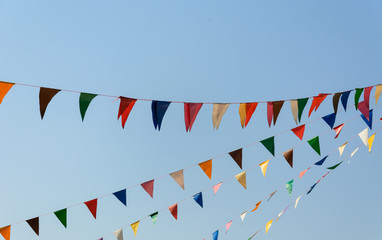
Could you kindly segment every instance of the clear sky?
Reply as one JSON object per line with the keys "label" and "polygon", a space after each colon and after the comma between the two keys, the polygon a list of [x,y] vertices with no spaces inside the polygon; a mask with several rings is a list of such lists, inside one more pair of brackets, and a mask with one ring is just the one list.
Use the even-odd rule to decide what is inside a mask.
{"label": "clear sky", "polygon": [[[366,1],[340,0],[304,1],[300,0],[278,1],[176,1],[170,0],[148,1],[115,0],[111,1],[62,1],[16,0],[0,2],[0,80],[17,82],[49,87],[120,96],[165,100],[223,102],[243,102],[301,98],[324,92],[335,92],[382,83],[382,2],[377,0]],[[37,88],[15,86],[5,98],[0,107],[1,196],[0,201],[0,227],[31,218],[101,196],[189,166],[295,127],[288,101],[284,105],[275,127],[267,127],[265,104],[260,104],[247,128],[241,129],[237,105],[230,105],[217,131],[212,130],[212,105],[203,106],[190,133],[185,132],[182,104],[171,104],[165,116],[160,133],[154,130],[149,102],[137,102],[123,130],[117,119],[118,102],[111,98],[97,97],[91,103],[83,123],[79,113],[78,94],[61,92],[51,102],[41,122]],[[203,192],[205,208],[201,208],[191,199],[179,204],[178,221],[173,220],[168,210],[160,212],[156,227],[147,219],[141,222],[136,239],[211,239],[211,234],[234,217],[232,227],[226,235],[221,227],[219,239],[246,239],[306,190],[326,172],[325,168],[339,162],[337,151],[329,157],[323,168],[313,168],[300,180],[295,180],[292,197],[283,189],[268,203],[261,206],[258,212],[248,215],[242,224],[237,216],[321,158],[306,143],[295,148],[293,170],[279,154],[301,143],[290,131],[276,138],[276,158],[272,158],[265,179],[256,165],[272,157],[261,145],[255,145],[243,151],[243,169],[255,168],[247,172],[247,192],[234,180],[226,181],[214,198],[212,190]],[[381,171],[382,135],[377,135],[372,153],[362,146],[349,165],[345,162],[331,174],[307,197],[302,198],[298,208],[290,210],[273,226],[266,236],[263,231],[256,239],[348,239],[380,239],[382,206]],[[40,218],[40,240],[73,239],[94,240],[196,193],[240,172],[240,168],[227,155],[214,161],[212,181],[197,167],[185,170],[185,191],[168,176],[156,181],[153,200],[138,186],[128,192],[129,207],[125,207],[112,196],[99,199],[97,220],[93,219],[84,205],[68,209],[68,229],[65,229],[52,214]],[[359,117],[346,124],[339,138],[334,140],[334,134],[322,120],[306,125],[305,141],[320,134],[322,156],[331,152],[367,126]],[[12,228],[12,240],[38,239],[25,222]],[[304,123],[333,112],[332,100],[329,96],[316,113],[307,118],[310,100],[302,119]],[[349,99],[349,109],[346,113],[340,105],[336,125],[348,120],[359,114],[353,107],[354,96],[353,92]],[[350,154],[362,141],[355,137],[347,146],[343,156]],[[381,108],[374,111],[374,131],[380,128]],[[132,229],[126,228],[125,239],[134,239]],[[376,102],[372,91],[371,106]],[[110,235],[104,239],[116,239]]]}

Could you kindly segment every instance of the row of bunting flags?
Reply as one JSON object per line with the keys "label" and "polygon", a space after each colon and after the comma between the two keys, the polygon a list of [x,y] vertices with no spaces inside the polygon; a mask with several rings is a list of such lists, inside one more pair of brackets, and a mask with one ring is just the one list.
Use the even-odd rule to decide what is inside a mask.
{"label": "row of bunting flags", "polygon": [[[135,104],[138,100],[145,101],[151,101],[152,118],[155,129],[160,130],[165,115],[171,103],[180,103],[184,104],[184,115],[186,132],[191,131],[193,125],[199,112],[204,104],[213,104],[212,118],[214,129],[218,129],[221,121],[230,104],[239,104],[239,109],[240,121],[242,128],[245,128],[249,122],[259,103],[266,103],[267,107],[267,119],[269,126],[276,124],[277,119],[285,101],[290,101],[291,106],[291,110],[294,120],[298,124],[301,120],[302,114],[310,98],[313,99],[309,110],[308,117],[310,117],[311,113],[317,110],[326,97],[332,95],[333,109],[335,114],[337,113],[340,100],[346,112],[348,99],[351,92],[355,90],[354,99],[354,105],[369,121],[369,102],[371,90],[375,87],[375,102],[377,103],[382,91],[382,84],[331,94],[320,94],[316,96],[290,100],[270,101],[260,102],[238,103],[199,103],[168,101],[164,101],[113,96],[58,89],[30,85],[18,83],[4,82],[0,82],[0,104],[5,96],[14,85],[30,86],[39,88],[39,102],[41,119],[43,119],[48,106],[51,101],[58,93],[62,91],[79,93],[79,104],[80,114],[83,122],[88,108],[93,99],[98,96],[103,96],[115,98],[120,100],[119,108],[117,118],[121,119],[122,127],[123,128]],[[360,102],[362,92],[364,96],[364,100]]]}

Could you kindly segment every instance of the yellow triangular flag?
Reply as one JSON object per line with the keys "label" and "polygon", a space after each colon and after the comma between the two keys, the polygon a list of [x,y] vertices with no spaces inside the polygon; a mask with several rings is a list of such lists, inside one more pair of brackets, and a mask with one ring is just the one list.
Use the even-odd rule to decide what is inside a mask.
{"label": "yellow triangular flag", "polygon": [[368,141],[368,128],[365,129],[358,134],[365,146],[367,146],[368,142],[367,139]]}
{"label": "yellow triangular flag", "polygon": [[0,233],[4,238],[6,240],[10,240],[11,228],[10,224],[9,226],[4,227],[0,228]]}
{"label": "yellow triangular flag", "polygon": [[302,196],[301,194],[296,200],[295,203],[295,208],[297,208],[298,203],[300,199]]}
{"label": "yellow triangular flag", "polygon": [[135,236],[136,238],[136,234],[139,226],[140,221],[138,221],[132,224],[131,225],[132,230],[134,231]]}
{"label": "yellow triangular flag", "polygon": [[245,124],[246,114],[247,110],[246,112],[246,103],[241,103],[239,107],[239,110],[240,120],[242,128],[244,128]]}
{"label": "yellow triangular flag", "polygon": [[178,184],[183,190],[184,188],[184,178],[183,169],[169,174]]}
{"label": "yellow triangular flag", "polygon": [[369,148],[369,152],[371,152],[371,150],[375,136],[375,132],[368,140]]}
{"label": "yellow triangular flag", "polygon": [[213,125],[215,129],[218,129],[219,126],[222,118],[227,109],[228,109],[229,105],[230,104],[226,104],[216,103],[213,106],[213,113],[212,115]]}
{"label": "yellow triangular flag", "polygon": [[120,229],[116,231],[115,230],[114,234],[117,239],[118,240],[123,240],[123,231],[124,230]]}
{"label": "yellow triangular flag", "polygon": [[267,171],[268,164],[270,160],[268,160],[264,162],[259,164],[260,167],[265,178],[266,175],[266,171]]}
{"label": "yellow triangular flag", "polygon": [[266,227],[266,233],[267,233],[272,224],[273,220],[269,220],[271,221],[267,222]]}
{"label": "yellow triangular flag", "polygon": [[291,109],[293,116],[293,117],[295,121],[297,125],[298,123],[298,101],[296,100],[291,100]]}
{"label": "yellow triangular flag", "polygon": [[340,156],[341,157],[346,146],[348,142],[345,143],[338,148]]}
{"label": "yellow triangular flag", "polygon": [[382,83],[381,85],[377,85],[376,87],[375,94],[375,100],[376,100],[375,104],[377,104],[379,98],[382,90]]}
{"label": "yellow triangular flag", "polygon": [[236,175],[235,177],[240,184],[246,189],[246,171],[245,171],[241,173]]}

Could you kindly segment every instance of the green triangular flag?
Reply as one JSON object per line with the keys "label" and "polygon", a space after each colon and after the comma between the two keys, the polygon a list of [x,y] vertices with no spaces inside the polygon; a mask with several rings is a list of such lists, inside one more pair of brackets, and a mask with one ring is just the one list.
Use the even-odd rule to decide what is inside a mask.
{"label": "green triangular flag", "polygon": [[319,140],[319,136],[316,137],[311,139],[307,141],[314,150],[320,155],[320,147]]}
{"label": "green triangular flag", "polygon": [[81,93],[79,98],[80,114],[81,112],[82,121],[84,120],[85,114],[88,108],[90,103],[97,95],[98,94],[82,93]]}
{"label": "green triangular flag", "polygon": [[341,162],[333,166],[327,168],[327,169],[332,170],[333,170],[339,166],[343,161],[341,161]]}
{"label": "green triangular flag", "polygon": [[67,210],[66,208],[55,212],[54,213],[56,216],[64,226],[66,229],[67,227]]}
{"label": "green triangular flag", "polygon": [[301,117],[304,109],[309,99],[310,98],[300,98],[302,99],[297,99],[298,105],[298,116],[299,122],[301,121]]}
{"label": "green triangular flag", "polygon": [[355,98],[355,106],[356,110],[358,109],[358,105],[360,97],[364,89],[362,88],[356,88],[355,91],[356,89]]}
{"label": "green triangular flag", "polygon": [[291,195],[293,187],[293,178],[292,180],[286,183],[286,188],[288,191],[289,195]]}
{"label": "green triangular flag", "polygon": [[158,212],[156,212],[150,215],[150,216],[154,225],[155,225],[158,217]]}
{"label": "green triangular flag", "polygon": [[266,139],[265,139],[261,141],[260,141],[267,149],[273,156],[275,156],[274,152],[275,152],[274,140],[274,136],[271,137]]}

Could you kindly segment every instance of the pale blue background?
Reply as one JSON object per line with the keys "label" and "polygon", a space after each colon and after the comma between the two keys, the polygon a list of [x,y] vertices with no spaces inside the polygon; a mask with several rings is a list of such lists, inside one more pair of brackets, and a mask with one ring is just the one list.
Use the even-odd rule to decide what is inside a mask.
{"label": "pale blue background", "polygon": [[[289,99],[310,96],[323,92],[333,92],[382,83],[382,1],[372,1],[262,1],[168,1],[115,1],[0,1],[0,80],[18,82],[72,90],[163,100],[227,102]],[[191,132],[185,132],[182,104],[172,104],[164,119],[161,132],[154,131],[149,102],[137,102],[123,131],[117,119],[118,102],[111,98],[98,97],[94,99],[82,124],[78,107],[78,94],[60,92],[48,107],[44,120],[39,120],[38,89],[15,86],[0,105],[0,154],[1,168],[0,227],[98,197],[182,168],[262,139],[295,126],[288,102],[284,105],[275,128],[268,129],[264,104],[259,106],[247,128],[241,130],[237,105],[230,106],[217,132],[213,130],[211,118],[212,105],[203,106]],[[328,177],[306,198],[302,198],[298,210],[291,210],[278,222],[273,225],[266,237],[263,231],[256,239],[345,239],[349,240],[364,239],[375,240],[381,238],[382,190],[381,135],[377,135],[372,155],[363,146],[350,164],[344,164]],[[257,168],[248,172],[247,192],[233,179],[223,185],[215,198],[211,190],[204,192],[205,208],[201,209],[192,199],[179,204],[179,220],[175,221],[167,211],[160,212],[156,227],[147,219],[141,222],[137,239],[202,239],[236,216],[229,233],[224,236],[222,228],[219,239],[246,239],[310,186],[325,172],[324,168],[313,169],[300,181],[296,179],[292,198],[283,188],[270,203],[262,205],[257,213],[248,215],[241,225],[238,215],[320,158],[310,147],[305,144],[295,150],[295,166],[292,170],[280,155],[271,161],[265,180]],[[179,201],[241,171],[228,156],[215,161],[212,182],[196,167],[185,171],[185,192],[169,176],[156,181],[154,201],[139,187],[129,190],[129,207],[123,207],[113,196],[99,200],[98,219],[94,220],[84,205],[69,209],[67,231],[52,214],[41,218],[39,239],[96,239],[151,213]],[[338,141],[333,140],[333,131],[321,136],[321,149],[323,155],[334,150],[366,126],[360,118],[347,123]],[[255,166],[271,156],[260,144],[244,151],[244,169]],[[276,138],[277,155],[301,142],[291,132]],[[38,239],[25,222],[12,228],[12,240]],[[307,126],[305,141],[330,129],[322,120]],[[358,114],[352,106],[355,97],[351,93],[348,112],[339,112],[338,124]],[[315,119],[332,112],[331,97],[310,118]],[[380,128],[381,109],[375,109],[374,130]],[[347,156],[361,141],[356,137],[344,151]],[[330,166],[338,162],[338,153],[334,152],[325,165]],[[134,239],[132,229],[126,228],[125,239]],[[305,111],[302,122],[309,121]]]}

